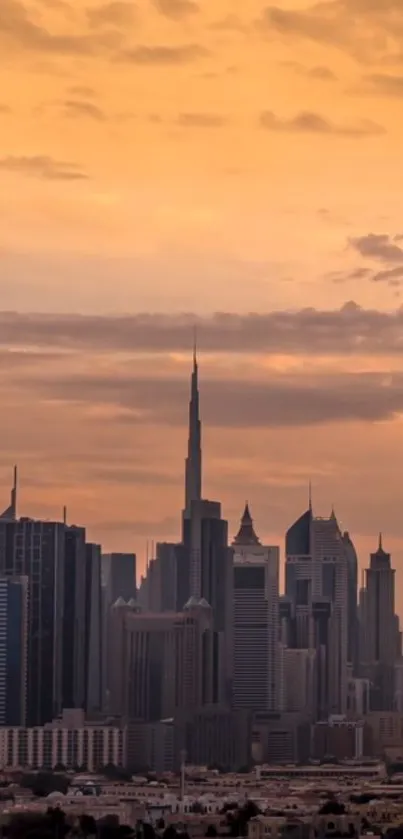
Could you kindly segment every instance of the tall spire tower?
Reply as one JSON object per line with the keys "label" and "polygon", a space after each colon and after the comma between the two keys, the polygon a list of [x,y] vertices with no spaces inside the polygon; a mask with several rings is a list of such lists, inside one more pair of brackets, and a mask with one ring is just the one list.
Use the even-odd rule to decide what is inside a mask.
{"label": "tall spire tower", "polygon": [[191,379],[191,391],[189,407],[189,421],[188,452],[186,460],[185,475],[185,517],[190,517],[191,501],[201,500],[202,485],[202,463],[201,440],[201,424],[199,414],[198,364],[197,363],[197,356],[196,339],[195,337],[193,352],[193,367]]}

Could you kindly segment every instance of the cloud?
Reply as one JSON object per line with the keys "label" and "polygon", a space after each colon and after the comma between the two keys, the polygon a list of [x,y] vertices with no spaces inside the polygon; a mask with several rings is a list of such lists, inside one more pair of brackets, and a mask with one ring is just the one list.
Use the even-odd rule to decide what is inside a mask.
{"label": "cloud", "polygon": [[[296,427],[338,422],[364,421],[371,422],[390,420],[403,412],[403,373],[387,375],[375,372],[341,373],[275,373],[265,370],[264,378],[256,379],[235,378],[210,379],[204,375],[201,385],[204,421],[211,427],[231,428]],[[182,426],[186,423],[186,406],[188,398],[188,378],[148,377],[91,372],[87,374],[67,375],[59,371],[47,374],[45,369],[36,374],[31,370],[28,377],[20,376],[19,386],[35,392],[37,400],[53,401],[94,406],[112,406],[125,412],[113,414],[113,422],[142,424]]]}
{"label": "cloud", "polygon": [[0,169],[11,172],[25,174],[47,180],[57,180],[68,181],[83,180],[88,178],[87,174],[78,168],[77,164],[65,161],[59,161],[49,156],[41,155],[35,156],[8,156],[0,159]]}
{"label": "cloud", "polygon": [[356,138],[374,136],[385,133],[385,130],[379,125],[370,121],[363,121],[356,125],[335,125],[319,114],[312,112],[301,112],[294,117],[289,119],[282,119],[278,117],[271,111],[263,111],[260,116],[260,124],[262,128],[272,131],[285,132],[300,132]]}
{"label": "cloud", "polygon": [[370,92],[384,96],[399,97],[397,98],[403,97],[403,75],[398,75],[400,76],[378,73],[366,76],[363,80],[367,92]]}
{"label": "cloud", "polygon": [[109,2],[86,10],[87,17],[90,25],[94,28],[112,25],[121,26],[129,26],[134,22],[136,15],[136,6],[131,2],[122,2],[119,0],[114,0],[114,2]]}
{"label": "cloud", "polygon": [[193,327],[197,327],[203,352],[251,353],[319,355],[348,354],[377,355],[402,354],[403,347],[400,337],[403,330],[403,308],[389,313],[364,309],[349,301],[340,309],[327,311],[308,308],[296,311],[277,311],[261,314],[252,313],[241,315],[222,312],[208,317],[201,317],[195,314],[160,315],[147,313],[135,315],[119,316],[72,315],[6,312],[0,313],[0,346],[14,348],[29,347],[87,352],[112,352],[152,353],[189,352]]}
{"label": "cloud", "polygon": [[19,0],[1,0],[0,7],[0,50],[12,45],[21,47],[27,50],[51,53],[86,55],[116,44],[116,38],[111,38],[110,33],[95,38],[84,35],[67,34],[63,35],[52,34],[45,28],[31,19],[24,4]]}
{"label": "cloud", "polygon": [[222,127],[227,123],[227,119],[219,115],[204,113],[181,113],[178,118],[178,123],[181,127],[188,128],[218,128]]}
{"label": "cloud", "polygon": [[402,4],[397,0],[374,0],[370,3],[365,0],[329,0],[325,2],[320,0],[303,9],[284,9],[275,5],[266,6],[256,26],[267,35],[276,33],[288,38],[301,38],[342,49],[357,60],[366,63],[375,63],[388,57],[398,56],[401,52],[401,38],[403,23],[403,13]]}
{"label": "cloud", "polygon": [[96,121],[105,121],[105,114],[98,106],[93,103],[88,101],[67,100],[62,104],[65,110],[65,114],[69,117],[82,117],[80,116],[88,117]]}
{"label": "cloud", "polygon": [[168,17],[175,20],[179,20],[199,12],[199,6],[192,0],[154,0],[154,3],[159,12]]}
{"label": "cloud", "polygon": [[87,98],[97,98],[97,93],[94,88],[84,85],[74,85],[68,88],[68,93],[74,96],[81,96]]}
{"label": "cloud", "polygon": [[0,114],[6,115],[10,115],[12,112],[12,111],[11,107],[5,104],[0,103]]}
{"label": "cloud", "polygon": [[209,28],[214,31],[245,32],[246,28],[244,23],[241,20],[236,14],[230,13],[224,17],[217,20],[211,24]]}
{"label": "cloud", "polygon": [[314,67],[307,70],[306,73],[309,77],[320,80],[327,81],[334,81],[338,78],[333,71],[329,67],[319,65]]}
{"label": "cloud", "polygon": [[394,240],[387,234],[379,234],[369,233],[369,234],[351,239],[350,243],[355,250],[363,257],[376,259],[385,262],[403,262],[403,249],[395,243],[401,239],[398,235]]}
{"label": "cloud", "polygon": [[371,277],[371,281],[378,283],[385,283],[391,287],[400,287],[403,283],[403,266],[401,267],[397,267],[376,273]]}
{"label": "cloud", "polygon": [[163,45],[155,46],[138,46],[129,50],[122,51],[117,55],[117,60],[130,62],[135,64],[144,65],[181,65],[193,62],[208,55],[208,51],[200,45],[194,44],[185,44],[177,47]]}
{"label": "cloud", "polygon": [[308,68],[300,63],[295,61],[283,61],[281,64],[293,70],[300,75],[311,78],[323,81],[333,81],[337,80],[337,76],[328,66],[320,65]]}

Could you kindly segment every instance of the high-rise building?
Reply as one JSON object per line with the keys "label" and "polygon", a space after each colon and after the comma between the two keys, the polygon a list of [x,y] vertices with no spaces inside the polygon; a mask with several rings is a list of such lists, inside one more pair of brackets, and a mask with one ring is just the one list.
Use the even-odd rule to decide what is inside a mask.
{"label": "high-rise building", "polygon": [[361,596],[360,619],[362,623],[360,659],[361,675],[371,681],[370,705],[373,711],[393,711],[395,697],[394,672],[397,655],[397,633],[395,615],[395,572],[391,565],[391,556],[383,550],[382,537],[380,536],[377,551],[370,556],[370,566],[366,571],[366,581],[365,592]]}
{"label": "high-rise building", "polygon": [[101,549],[99,545],[86,543],[85,572],[85,642],[84,646],[85,664],[85,701],[84,706],[87,711],[101,710],[102,706],[102,687],[103,683],[102,670],[102,606],[101,583]]}
{"label": "high-rise building", "polygon": [[62,693],[62,708],[83,708],[85,703],[86,687],[85,654],[86,563],[86,552],[85,529],[74,526],[70,527],[64,526],[64,593],[63,626]]}
{"label": "high-rise building", "polygon": [[[137,600],[136,575],[136,555],[132,553],[111,553],[102,555],[101,563],[101,572],[102,630],[101,644],[102,654],[102,705],[107,711],[109,706],[108,694],[110,679],[107,672],[108,668],[108,642],[110,611],[113,604],[122,599],[126,603],[131,600]],[[150,579],[147,578],[145,589],[147,593],[147,599],[150,592]]]}
{"label": "high-rise building", "polygon": [[287,639],[291,646],[302,649],[316,649],[316,714],[322,718],[330,714],[345,713],[347,705],[348,575],[348,563],[346,549],[334,511],[329,518],[313,517],[311,503],[308,509],[286,533],[286,595],[289,606],[287,623],[285,604],[281,608],[282,637]]}
{"label": "high-rise building", "polygon": [[27,662],[27,725],[41,725],[57,716],[62,707],[64,589],[65,537],[65,526],[61,523],[39,521],[23,518],[16,521],[2,518],[0,522],[0,574],[8,576],[26,576],[28,580],[28,639]]}
{"label": "high-rise building", "polygon": [[348,618],[348,563],[346,549],[336,517],[333,511],[329,518],[314,518],[312,525],[313,589],[313,597],[317,601],[324,597],[331,603],[331,615],[329,621],[327,668],[327,701],[329,714],[344,714],[347,708],[347,683],[348,677],[347,664]]}
{"label": "high-rise building", "polygon": [[356,550],[348,532],[344,532],[342,537],[346,552],[347,558],[347,590],[348,594],[347,605],[348,612],[347,617],[347,653],[348,661],[352,666],[354,675],[357,673],[358,663],[358,637],[359,633],[358,618],[358,605],[357,601],[358,589],[358,563]]}
{"label": "high-rise building", "polygon": [[232,699],[233,645],[233,549],[228,547],[228,523],[221,518],[221,504],[213,501],[201,500],[191,502],[189,517],[184,519],[184,543],[185,553],[190,569],[190,596],[198,601],[201,597],[210,605],[213,613],[214,647],[213,675],[214,683],[213,701],[224,703]]}
{"label": "high-rise building", "polygon": [[27,620],[28,598],[28,581],[26,577],[10,577],[0,576],[0,726],[24,726],[26,718],[27,657]]}
{"label": "high-rise building", "polygon": [[122,684],[121,699],[123,706],[122,710],[127,718],[151,721],[171,717],[178,713],[197,708],[211,702],[213,687],[212,659],[213,653],[212,615],[209,605],[203,600],[191,599],[182,612],[154,614],[130,610],[122,604],[117,603],[113,608],[117,628],[120,621],[121,632],[116,631],[111,643],[116,645],[115,660],[120,662],[121,679],[116,666],[114,677],[114,686]]}
{"label": "high-rise building", "polygon": [[239,531],[233,542],[234,558],[233,575],[233,703],[235,708],[244,708],[262,711],[277,710],[279,706],[279,649],[278,632],[279,610],[279,547],[263,547],[255,532],[248,504],[246,504]]}
{"label": "high-rise building", "polygon": [[113,603],[120,597],[127,601],[132,598],[136,600],[136,555],[132,553],[111,553],[102,555],[102,584],[106,590],[106,598],[109,605]]}

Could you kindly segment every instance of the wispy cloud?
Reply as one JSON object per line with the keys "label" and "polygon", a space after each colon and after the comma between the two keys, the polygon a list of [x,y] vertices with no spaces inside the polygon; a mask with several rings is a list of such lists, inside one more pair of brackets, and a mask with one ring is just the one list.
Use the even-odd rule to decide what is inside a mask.
{"label": "wispy cloud", "polygon": [[91,7],[86,10],[89,23],[94,28],[112,25],[119,26],[129,26],[136,20],[137,10],[133,2],[123,2],[120,0],[115,0],[112,2],[108,2],[95,7]]}
{"label": "wispy cloud", "polygon": [[301,132],[344,137],[357,138],[375,136],[385,133],[385,129],[381,126],[371,121],[362,121],[354,125],[338,125],[331,122],[321,115],[313,112],[301,112],[294,117],[285,119],[279,117],[271,111],[263,111],[260,117],[260,124],[262,128],[272,131],[285,132]]}
{"label": "wispy cloud", "polygon": [[66,115],[73,118],[86,117],[96,121],[105,121],[105,114],[100,107],[91,102],[80,100],[67,100],[62,104]]}
{"label": "wispy cloud", "polygon": [[43,26],[32,19],[24,3],[19,0],[1,0],[0,7],[0,49],[4,50],[10,47],[21,47],[27,50],[43,53],[86,55],[103,51],[107,48],[117,47],[119,43],[114,33],[109,32],[87,35],[67,34],[56,34],[49,31]]}
{"label": "wispy cloud", "polygon": [[158,10],[160,12],[167,17],[176,20],[181,20],[189,15],[193,15],[199,12],[199,7],[194,0],[154,0],[154,4]]}
{"label": "wispy cloud", "polygon": [[87,174],[79,168],[77,164],[65,161],[59,161],[49,156],[41,155],[34,156],[8,156],[0,159],[0,169],[6,171],[16,173],[20,173],[47,180],[76,181],[88,178]]}
{"label": "wispy cloud", "polygon": [[181,113],[178,118],[178,123],[181,127],[188,128],[220,128],[227,124],[227,118],[220,115],[214,114],[192,112],[194,113]]}
{"label": "wispy cloud", "polygon": [[186,44],[179,46],[171,46],[163,45],[149,46],[141,45],[129,50],[121,51],[117,57],[118,60],[125,61],[140,65],[182,65],[196,61],[200,58],[206,57],[209,53],[207,49],[197,44]]}
{"label": "wispy cloud", "polygon": [[310,308],[294,311],[279,311],[268,313],[239,315],[222,312],[205,318],[195,314],[183,315],[158,315],[150,313],[122,316],[97,316],[46,314],[0,313],[0,345],[13,347],[30,346],[38,348],[117,352],[122,351],[164,353],[189,351],[189,336],[196,325],[200,335],[203,350],[207,352],[225,352],[324,355],[345,353],[378,354],[401,354],[403,350],[400,335],[403,329],[403,310],[384,312],[363,309],[350,301],[340,309],[327,311]]}

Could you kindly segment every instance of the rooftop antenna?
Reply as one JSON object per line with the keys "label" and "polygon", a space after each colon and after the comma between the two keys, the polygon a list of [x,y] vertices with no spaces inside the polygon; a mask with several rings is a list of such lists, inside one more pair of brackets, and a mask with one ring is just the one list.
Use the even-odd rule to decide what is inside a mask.
{"label": "rooftop antenna", "polygon": [[66,527],[67,525],[67,507],[65,506],[63,506],[63,523]]}
{"label": "rooftop antenna", "polygon": [[310,478],[309,483],[308,491],[309,495],[309,511],[312,512],[312,483]]}

